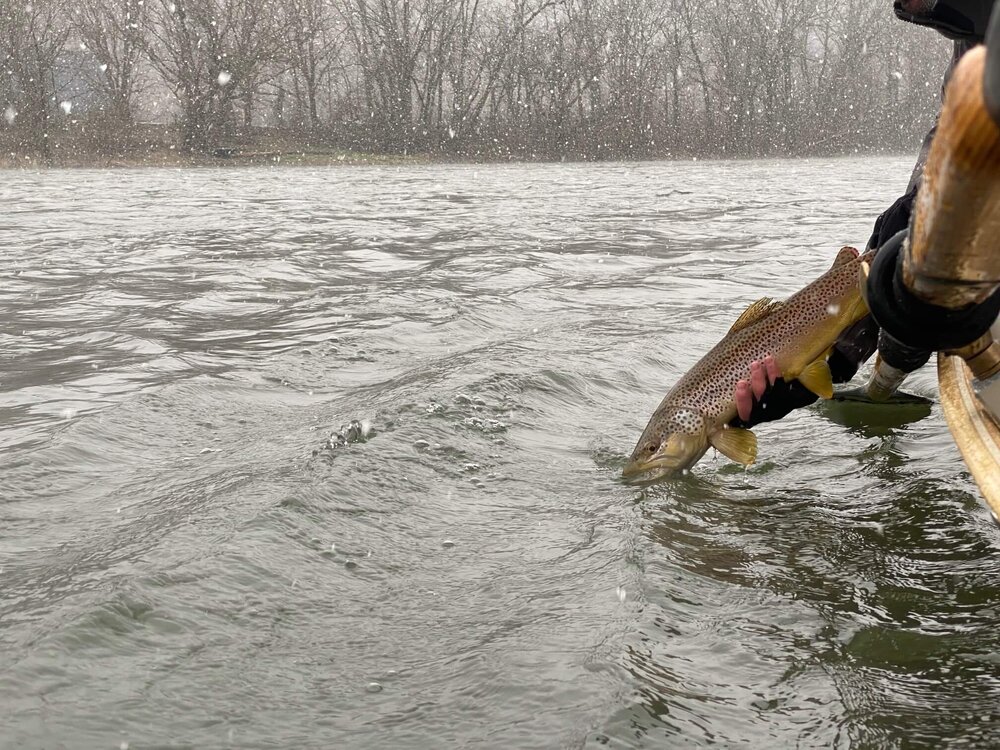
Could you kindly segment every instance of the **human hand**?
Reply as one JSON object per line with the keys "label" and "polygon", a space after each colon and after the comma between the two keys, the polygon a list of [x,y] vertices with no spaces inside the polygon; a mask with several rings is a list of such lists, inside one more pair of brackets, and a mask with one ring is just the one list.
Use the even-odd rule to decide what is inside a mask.
{"label": "human hand", "polygon": [[757,360],[750,363],[751,376],[749,381],[745,379],[741,379],[737,382],[734,397],[739,418],[744,422],[750,422],[755,399],[761,402],[769,386],[773,386],[781,377],[780,370],[772,355],[767,355],[763,361]]}
{"label": "human hand", "polygon": [[[784,380],[773,357],[769,356],[750,363],[750,380],[742,379],[737,382],[733,396],[737,407],[737,416],[729,424],[734,427],[748,428],[763,422],[781,419],[795,409],[814,403],[818,397],[796,380],[788,381]],[[833,381],[842,384],[852,379],[862,362],[868,359],[875,350],[879,328],[873,318],[868,315],[843,332],[836,343],[828,360]]]}

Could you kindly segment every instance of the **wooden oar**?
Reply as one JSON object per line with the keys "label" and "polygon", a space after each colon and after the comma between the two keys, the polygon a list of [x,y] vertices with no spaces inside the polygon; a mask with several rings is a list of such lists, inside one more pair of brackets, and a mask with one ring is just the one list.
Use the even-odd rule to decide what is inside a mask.
{"label": "wooden oar", "polygon": [[[985,301],[1000,285],[1000,78],[1000,17],[992,18],[986,45],[964,55],[948,84],[944,106],[916,202],[909,242],[903,257],[903,282],[920,299],[954,310]],[[989,410],[983,402],[995,398],[1000,379],[1000,348],[989,331],[970,345],[938,355],[938,376],[942,405],[954,439],[995,518],[1000,519],[1000,430],[997,420],[999,412]]]}

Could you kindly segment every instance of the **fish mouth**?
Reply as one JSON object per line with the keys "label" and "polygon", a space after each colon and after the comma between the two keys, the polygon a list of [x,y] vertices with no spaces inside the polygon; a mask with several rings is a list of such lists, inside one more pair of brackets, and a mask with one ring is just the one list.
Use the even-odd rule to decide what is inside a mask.
{"label": "fish mouth", "polygon": [[676,457],[668,456],[660,456],[645,460],[632,460],[623,468],[622,478],[628,485],[649,485],[666,479],[688,468],[692,463],[683,464]]}

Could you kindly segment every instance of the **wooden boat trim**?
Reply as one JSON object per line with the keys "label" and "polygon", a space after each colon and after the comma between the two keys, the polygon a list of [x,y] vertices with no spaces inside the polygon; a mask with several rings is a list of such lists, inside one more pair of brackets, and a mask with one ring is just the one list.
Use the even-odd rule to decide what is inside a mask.
{"label": "wooden boat trim", "polygon": [[955,441],[995,519],[1000,520],[1000,427],[991,415],[980,402],[972,387],[972,373],[960,357],[938,354],[938,376],[941,401],[946,419]]}

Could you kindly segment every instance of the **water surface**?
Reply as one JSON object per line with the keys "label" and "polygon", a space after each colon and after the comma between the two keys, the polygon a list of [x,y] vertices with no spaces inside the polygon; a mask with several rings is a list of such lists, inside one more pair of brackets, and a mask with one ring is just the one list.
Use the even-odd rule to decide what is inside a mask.
{"label": "water surface", "polygon": [[[939,407],[916,423],[846,420],[814,407],[758,429],[761,457],[749,472],[710,455],[685,479],[642,491],[621,485],[617,475],[649,415],[667,389],[757,297],[788,295],[828,266],[842,243],[864,244],[874,218],[906,185],[909,159],[867,158],[799,161],[384,168],[5,172],[0,181],[0,693],[0,746],[40,748],[761,747],[842,748],[991,747],[1000,742],[1000,539],[950,439]],[[930,368],[914,376],[911,390],[933,397],[935,377]]]}

